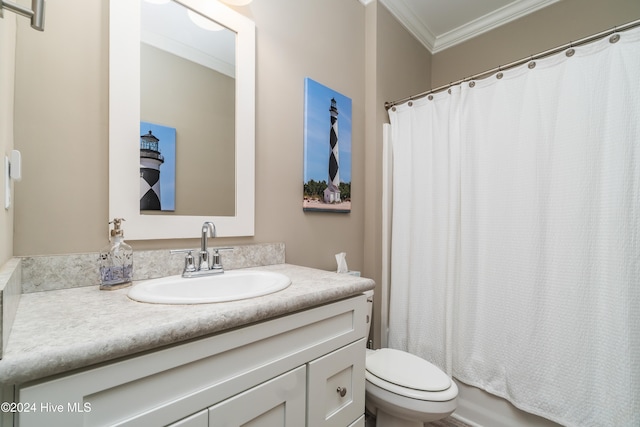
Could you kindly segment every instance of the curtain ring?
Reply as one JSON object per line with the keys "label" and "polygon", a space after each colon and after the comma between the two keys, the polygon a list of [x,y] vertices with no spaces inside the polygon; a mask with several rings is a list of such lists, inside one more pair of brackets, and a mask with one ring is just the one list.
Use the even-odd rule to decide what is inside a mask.
{"label": "curtain ring", "polygon": [[498,73],[496,74],[496,78],[498,79],[502,79],[503,77],[503,73],[501,71],[501,67],[499,64],[498,69]]}
{"label": "curtain ring", "polygon": [[413,106],[413,102],[411,101],[409,101],[408,104],[409,107],[412,107]]}
{"label": "curtain ring", "polygon": [[573,43],[571,40],[569,43],[569,49],[566,50],[565,55],[568,57],[572,57],[575,53],[575,49],[573,49]]}
{"label": "curtain ring", "polygon": [[610,36],[609,41],[611,44],[616,43],[620,40],[620,36],[617,32],[617,26],[614,26],[613,30],[613,34]]}

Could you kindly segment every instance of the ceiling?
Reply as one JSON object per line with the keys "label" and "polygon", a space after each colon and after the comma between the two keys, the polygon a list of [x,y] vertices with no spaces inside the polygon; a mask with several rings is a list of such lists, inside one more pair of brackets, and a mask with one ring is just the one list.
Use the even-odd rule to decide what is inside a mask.
{"label": "ceiling", "polygon": [[[559,1],[560,0],[378,0],[432,53],[436,53],[450,47]],[[359,0],[365,5],[374,0]]]}

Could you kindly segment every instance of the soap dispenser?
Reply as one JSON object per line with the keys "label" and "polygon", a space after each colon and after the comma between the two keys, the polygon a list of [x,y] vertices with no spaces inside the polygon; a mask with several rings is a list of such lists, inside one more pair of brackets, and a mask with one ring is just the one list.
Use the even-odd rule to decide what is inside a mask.
{"label": "soap dispenser", "polygon": [[100,290],[113,290],[123,288],[131,285],[133,270],[133,251],[130,245],[124,242],[124,233],[122,227],[123,218],[116,218],[108,224],[113,224],[113,229],[110,231],[111,243],[100,252]]}

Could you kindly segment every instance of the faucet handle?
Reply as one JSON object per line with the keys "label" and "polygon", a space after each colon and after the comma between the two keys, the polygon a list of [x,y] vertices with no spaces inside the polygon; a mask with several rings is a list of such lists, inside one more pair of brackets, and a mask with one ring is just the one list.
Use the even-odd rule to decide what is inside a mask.
{"label": "faucet handle", "polygon": [[227,251],[235,249],[232,247],[219,247],[217,248],[213,248],[213,252],[212,256],[211,267],[209,268],[214,269],[220,270],[223,268],[221,264],[221,257],[219,253],[219,251]]}
{"label": "faucet handle", "polygon": [[192,251],[188,251],[188,252],[185,258],[185,263],[184,272],[192,272],[196,271],[195,263],[194,258],[192,254]]}
{"label": "faucet handle", "polygon": [[168,252],[170,252],[170,254],[184,253],[191,253],[195,251],[198,251],[198,249],[172,249]]}
{"label": "faucet handle", "polygon": [[170,254],[183,253],[188,253],[185,257],[185,261],[184,272],[192,272],[196,271],[195,262],[192,252],[195,250],[193,249],[178,249],[174,250],[170,250]]}
{"label": "faucet handle", "polygon": [[220,254],[219,254],[218,250],[214,250],[214,252],[212,256],[211,269],[222,269],[221,260]]}

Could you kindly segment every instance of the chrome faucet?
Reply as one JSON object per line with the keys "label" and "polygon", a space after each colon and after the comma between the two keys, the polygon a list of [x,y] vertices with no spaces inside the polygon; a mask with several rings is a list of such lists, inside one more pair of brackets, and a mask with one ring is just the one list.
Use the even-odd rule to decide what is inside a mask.
{"label": "chrome faucet", "polygon": [[208,221],[203,223],[202,229],[200,254],[199,261],[199,270],[208,270],[213,267],[209,267],[209,255],[207,245],[208,241],[208,237],[216,238],[216,230],[215,226],[213,222]]}
{"label": "chrome faucet", "polygon": [[[187,253],[185,260],[185,264],[182,276],[186,278],[203,276],[223,273],[224,271],[221,264],[219,251],[224,250],[230,250],[234,248],[215,248],[210,258],[208,246],[208,237],[215,238],[217,235],[215,223],[208,221],[203,223],[201,233],[201,245],[200,249],[184,249],[170,250],[170,254],[181,253]],[[197,264],[192,252],[194,252],[198,252]]]}

